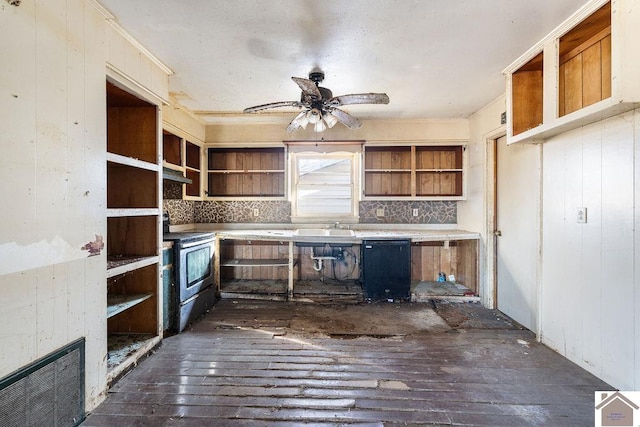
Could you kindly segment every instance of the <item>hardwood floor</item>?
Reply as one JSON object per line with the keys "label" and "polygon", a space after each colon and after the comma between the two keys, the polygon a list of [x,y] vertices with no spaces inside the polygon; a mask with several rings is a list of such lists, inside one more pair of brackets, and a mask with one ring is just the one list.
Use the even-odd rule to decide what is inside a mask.
{"label": "hardwood floor", "polygon": [[[210,313],[186,332],[163,340],[162,346],[112,388],[107,399],[86,420],[82,426],[130,426],[319,425],[431,425],[550,426],[594,425],[594,390],[612,390],[609,386],[544,346],[537,343],[533,333],[503,321],[483,324],[481,315],[473,315],[481,320],[468,329],[451,328],[443,322],[426,322],[424,328],[407,335],[376,334],[371,329],[354,339],[331,338],[331,333],[308,332],[308,319],[313,318],[314,306],[270,301],[221,301]],[[375,304],[355,311],[362,323],[374,322],[378,312],[384,312],[386,322],[391,323],[403,318]],[[432,310],[429,304],[395,304],[392,310]],[[301,313],[307,313],[305,322],[296,320]],[[494,313],[486,310],[486,319],[492,319]],[[371,310],[368,316],[361,315],[367,307]],[[317,322],[327,323],[320,315]]]}

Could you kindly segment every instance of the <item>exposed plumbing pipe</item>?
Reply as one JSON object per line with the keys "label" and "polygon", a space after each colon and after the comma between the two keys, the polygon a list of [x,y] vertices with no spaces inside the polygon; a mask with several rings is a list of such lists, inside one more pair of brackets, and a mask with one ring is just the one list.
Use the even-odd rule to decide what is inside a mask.
{"label": "exposed plumbing pipe", "polygon": [[322,271],[323,265],[323,260],[335,260],[336,258],[337,257],[329,256],[315,256],[314,251],[314,247],[311,247],[311,258],[313,261],[313,269],[318,272]]}

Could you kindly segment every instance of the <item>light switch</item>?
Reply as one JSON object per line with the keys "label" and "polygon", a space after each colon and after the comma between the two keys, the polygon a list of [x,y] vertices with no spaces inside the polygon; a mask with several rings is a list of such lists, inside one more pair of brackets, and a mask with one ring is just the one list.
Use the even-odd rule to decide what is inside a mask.
{"label": "light switch", "polygon": [[419,214],[419,210],[416,208],[415,207],[412,211],[412,213],[413,217],[417,217]]}
{"label": "light switch", "polygon": [[259,216],[259,208],[254,208],[253,211],[254,218],[255,217]]}

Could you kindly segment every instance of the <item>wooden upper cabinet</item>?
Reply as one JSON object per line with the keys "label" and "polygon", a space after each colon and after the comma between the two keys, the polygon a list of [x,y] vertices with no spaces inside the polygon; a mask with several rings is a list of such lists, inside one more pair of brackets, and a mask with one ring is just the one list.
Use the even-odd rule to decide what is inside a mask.
{"label": "wooden upper cabinet", "polygon": [[543,55],[541,52],[512,74],[512,112],[513,134],[516,135],[535,127],[543,123]]}
{"label": "wooden upper cabinet", "polygon": [[202,197],[201,190],[201,165],[202,147],[194,143],[185,140],[185,169],[186,177],[191,180],[191,184],[186,184],[185,191],[185,196],[198,198]]}
{"label": "wooden upper cabinet", "polygon": [[611,3],[609,2],[603,6],[559,39],[558,113],[560,117],[586,107],[611,96]]}
{"label": "wooden upper cabinet", "polygon": [[637,53],[637,41],[640,37],[640,8],[634,6],[632,1],[622,0],[591,0],[526,53],[504,70],[507,81],[507,143],[526,141],[540,141],[569,130],[636,108],[640,105],[640,57]]}
{"label": "wooden upper cabinet", "polygon": [[412,156],[412,148],[409,146],[387,147],[369,147],[365,148],[364,163],[364,192],[365,196],[412,196],[412,171],[414,163]]}
{"label": "wooden upper cabinet", "polygon": [[175,135],[168,131],[164,130],[163,133],[163,163],[168,166],[172,166],[177,169],[179,169],[183,166],[182,157],[182,145],[183,139]]}
{"label": "wooden upper cabinet", "polygon": [[275,197],[280,198],[285,197],[285,152],[283,147],[272,147],[268,148],[208,148],[208,196],[213,197]]}
{"label": "wooden upper cabinet", "polygon": [[450,199],[458,200],[464,198],[464,145],[408,145],[406,146],[375,146],[365,147],[364,156],[364,196],[371,199],[390,198]]}

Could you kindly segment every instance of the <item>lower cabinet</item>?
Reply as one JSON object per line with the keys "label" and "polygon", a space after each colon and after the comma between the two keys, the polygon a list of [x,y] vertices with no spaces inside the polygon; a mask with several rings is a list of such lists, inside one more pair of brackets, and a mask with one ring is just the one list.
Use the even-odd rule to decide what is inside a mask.
{"label": "lower cabinet", "polygon": [[163,264],[162,268],[163,288],[163,305],[162,309],[163,329],[166,331],[175,328],[175,320],[172,314],[175,312],[176,290],[175,271],[173,242],[164,242],[163,245],[162,256]]}

